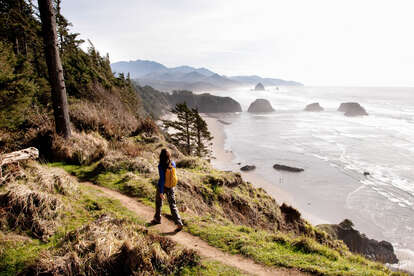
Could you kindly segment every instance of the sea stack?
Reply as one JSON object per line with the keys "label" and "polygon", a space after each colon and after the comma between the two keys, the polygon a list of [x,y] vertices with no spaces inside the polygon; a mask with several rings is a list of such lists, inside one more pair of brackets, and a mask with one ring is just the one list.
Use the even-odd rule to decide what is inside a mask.
{"label": "sea stack", "polygon": [[252,103],[251,103],[248,109],[248,112],[251,113],[262,113],[273,112],[274,110],[271,105],[269,101],[265,99],[257,99]]}
{"label": "sea stack", "polygon": [[314,103],[307,105],[304,110],[306,111],[313,112],[319,112],[324,110],[323,107],[321,107],[319,103]]}
{"label": "sea stack", "polygon": [[253,90],[258,91],[264,91],[265,89],[263,84],[259,82],[255,87],[255,89]]}
{"label": "sea stack", "polygon": [[343,112],[345,116],[351,116],[349,117],[358,116],[364,116],[368,115],[368,114],[364,108],[358,103],[354,102],[349,102],[345,103],[341,103],[340,108],[339,106],[338,111]]}

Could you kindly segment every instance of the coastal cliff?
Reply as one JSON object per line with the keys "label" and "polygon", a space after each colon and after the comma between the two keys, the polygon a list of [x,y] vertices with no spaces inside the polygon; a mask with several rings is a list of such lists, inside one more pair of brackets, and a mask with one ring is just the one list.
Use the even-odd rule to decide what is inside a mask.
{"label": "coastal cliff", "polygon": [[330,224],[318,225],[317,228],[326,231],[332,238],[341,240],[347,245],[351,252],[357,253],[362,255],[372,260],[392,264],[399,263],[394,251],[392,244],[386,241],[378,241],[367,237],[363,234],[353,228],[352,222],[348,220],[344,220],[344,221],[338,224]]}
{"label": "coastal cliff", "polygon": [[242,111],[241,107],[239,103],[233,99],[229,97],[224,97],[216,96],[206,93],[198,95],[193,93],[189,91],[174,91],[173,93],[168,95],[167,98],[171,106],[175,106],[177,104],[186,102],[189,108],[197,108],[200,113],[225,113],[240,112]]}

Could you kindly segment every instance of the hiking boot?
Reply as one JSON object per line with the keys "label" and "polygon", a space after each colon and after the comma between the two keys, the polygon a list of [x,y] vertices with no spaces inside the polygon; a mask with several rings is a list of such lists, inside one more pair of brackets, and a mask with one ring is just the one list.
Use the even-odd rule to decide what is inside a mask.
{"label": "hiking boot", "polygon": [[156,224],[161,224],[161,221],[153,219],[152,221],[148,223],[149,226],[158,225]]}
{"label": "hiking boot", "polygon": [[175,232],[179,232],[182,231],[183,227],[183,225],[178,225],[175,231]]}

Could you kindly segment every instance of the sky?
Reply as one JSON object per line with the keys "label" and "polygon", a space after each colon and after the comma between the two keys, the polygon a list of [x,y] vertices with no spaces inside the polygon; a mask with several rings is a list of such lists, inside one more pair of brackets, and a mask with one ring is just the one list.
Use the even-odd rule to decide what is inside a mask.
{"label": "sky", "polygon": [[307,85],[320,86],[414,86],[414,0],[408,0],[206,0],[62,0],[62,12],[74,26],[72,30],[81,33],[81,38],[90,39],[98,50],[103,54],[109,53],[111,62],[141,59],[157,61],[169,67],[188,65],[196,67],[205,67],[223,75],[257,75],[299,81]]}

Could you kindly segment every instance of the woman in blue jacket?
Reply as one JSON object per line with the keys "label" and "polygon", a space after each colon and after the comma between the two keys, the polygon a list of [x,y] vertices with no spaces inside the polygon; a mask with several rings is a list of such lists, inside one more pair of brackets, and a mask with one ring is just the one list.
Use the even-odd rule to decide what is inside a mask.
{"label": "woman in blue jacket", "polygon": [[159,178],[156,195],[156,211],[153,219],[151,224],[161,224],[161,213],[162,201],[165,200],[165,194],[167,195],[167,199],[169,204],[170,210],[174,220],[178,227],[175,231],[181,231],[183,227],[183,224],[178,211],[176,204],[175,196],[174,192],[174,188],[169,188],[165,187],[165,176],[166,170],[170,165],[176,169],[175,161],[171,161],[171,155],[167,149],[162,149],[159,158],[158,170],[159,172]]}

